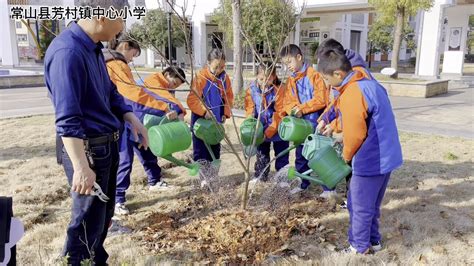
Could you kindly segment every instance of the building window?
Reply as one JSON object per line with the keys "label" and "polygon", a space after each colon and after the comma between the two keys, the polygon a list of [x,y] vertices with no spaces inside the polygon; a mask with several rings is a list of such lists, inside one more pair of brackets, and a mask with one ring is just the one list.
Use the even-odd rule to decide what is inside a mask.
{"label": "building window", "polygon": [[25,34],[18,34],[17,37],[17,41],[20,42],[27,42],[28,40],[27,35]]}
{"label": "building window", "polygon": [[18,21],[16,21],[16,28],[18,29],[22,28],[22,22]]}

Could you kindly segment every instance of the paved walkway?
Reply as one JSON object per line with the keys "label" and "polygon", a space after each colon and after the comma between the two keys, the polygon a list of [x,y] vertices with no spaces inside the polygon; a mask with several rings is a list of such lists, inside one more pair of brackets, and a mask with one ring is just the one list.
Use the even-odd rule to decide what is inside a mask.
{"label": "paved walkway", "polygon": [[[474,139],[474,88],[450,88],[449,93],[441,96],[429,98],[390,97],[397,121],[398,126],[400,130],[407,131],[431,134],[460,137]],[[44,86],[35,88],[0,89],[0,118],[8,118],[42,114],[50,114],[54,112],[50,101],[47,97],[47,90]],[[185,103],[186,92],[178,92],[177,96]],[[243,111],[236,110],[234,115],[243,116]]]}

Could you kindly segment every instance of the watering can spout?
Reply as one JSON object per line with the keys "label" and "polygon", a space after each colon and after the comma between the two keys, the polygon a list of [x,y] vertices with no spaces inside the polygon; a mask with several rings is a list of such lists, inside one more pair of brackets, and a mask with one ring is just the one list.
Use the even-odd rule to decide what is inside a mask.
{"label": "watering can spout", "polygon": [[197,163],[187,163],[183,161],[178,159],[171,155],[166,155],[168,156],[163,156],[162,158],[181,166],[188,168],[189,172],[189,173],[191,176],[195,176],[199,173],[200,167],[201,166]]}
{"label": "watering can spout", "polygon": [[296,168],[292,166],[292,167],[289,168],[288,173],[288,180],[292,181],[293,180],[297,177],[315,183],[319,185],[327,185],[322,181],[320,180],[315,177],[308,175],[312,172],[311,168],[308,172],[302,173],[297,172]]}

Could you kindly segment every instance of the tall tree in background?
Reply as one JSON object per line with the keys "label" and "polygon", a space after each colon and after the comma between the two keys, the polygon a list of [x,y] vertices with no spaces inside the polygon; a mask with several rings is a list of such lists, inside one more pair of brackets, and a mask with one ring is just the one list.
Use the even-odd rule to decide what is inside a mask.
{"label": "tall tree in background", "polygon": [[419,10],[429,10],[433,5],[434,0],[369,0],[370,4],[375,7],[378,16],[376,20],[382,20],[384,25],[394,25],[394,33],[391,63],[391,67],[398,70],[399,55],[404,27],[409,16],[414,16]]}
{"label": "tall tree in background", "polygon": [[[293,29],[295,24],[296,9],[293,0],[239,0],[240,8],[240,22],[241,32],[245,32],[245,38],[241,41],[241,46],[256,47],[257,44],[263,44],[263,48],[267,51],[270,58],[266,59],[272,62],[282,43]],[[213,20],[225,34],[227,43],[233,43],[234,35],[234,31],[233,7],[235,0],[221,0],[219,7],[214,11]],[[234,47],[234,54],[236,47]]]}
{"label": "tall tree in background", "polygon": [[[129,34],[135,39],[148,48],[153,47],[159,47],[161,51],[164,51],[168,44],[168,29],[167,14],[161,9],[155,9],[151,10],[148,10],[146,15],[141,23],[139,22],[134,23],[131,28]],[[172,42],[174,47],[179,47],[184,45],[185,39],[184,32],[181,30],[172,30]],[[172,24],[181,27],[183,23],[183,20],[178,18],[177,14],[172,14]]]}
{"label": "tall tree in background", "polygon": [[232,14],[233,36],[233,45],[234,51],[233,55],[234,59],[234,70],[232,86],[234,95],[238,95],[242,91],[243,87],[243,75],[242,70],[243,72],[242,61],[242,52],[241,29],[241,13],[240,0],[232,0]]}

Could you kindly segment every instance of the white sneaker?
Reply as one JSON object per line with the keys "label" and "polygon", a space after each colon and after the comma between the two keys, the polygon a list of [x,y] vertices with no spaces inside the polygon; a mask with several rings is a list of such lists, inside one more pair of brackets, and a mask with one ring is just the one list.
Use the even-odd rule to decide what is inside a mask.
{"label": "white sneaker", "polygon": [[253,179],[249,181],[249,187],[253,188],[260,180],[257,178],[253,178]]}
{"label": "white sneaker", "polygon": [[321,198],[328,199],[332,197],[336,197],[337,196],[337,192],[333,190],[331,191],[324,191],[318,196]]}
{"label": "white sneaker", "polygon": [[296,187],[289,192],[289,193],[293,195],[296,194],[300,193],[305,190],[303,189],[299,186],[297,187]]}
{"label": "white sneaker", "polygon": [[207,187],[209,185],[208,181],[203,179],[202,181],[201,179],[200,187],[203,188]]}
{"label": "white sneaker", "polygon": [[150,185],[149,188],[150,191],[160,191],[167,190],[172,188],[173,187],[169,185],[164,181],[160,181],[154,185]]}
{"label": "white sneaker", "polygon": [[128,215],[130,212],[128,208],[126,207],[124,203],[116,203],[115,208],[115,214],[118,215]]}
{"label": "white sneaker", "polygon": [[377,252],[381,251],[383,247],[381,241],[376,241],[378,242],[371,242],[372,248],[373,251]]}

